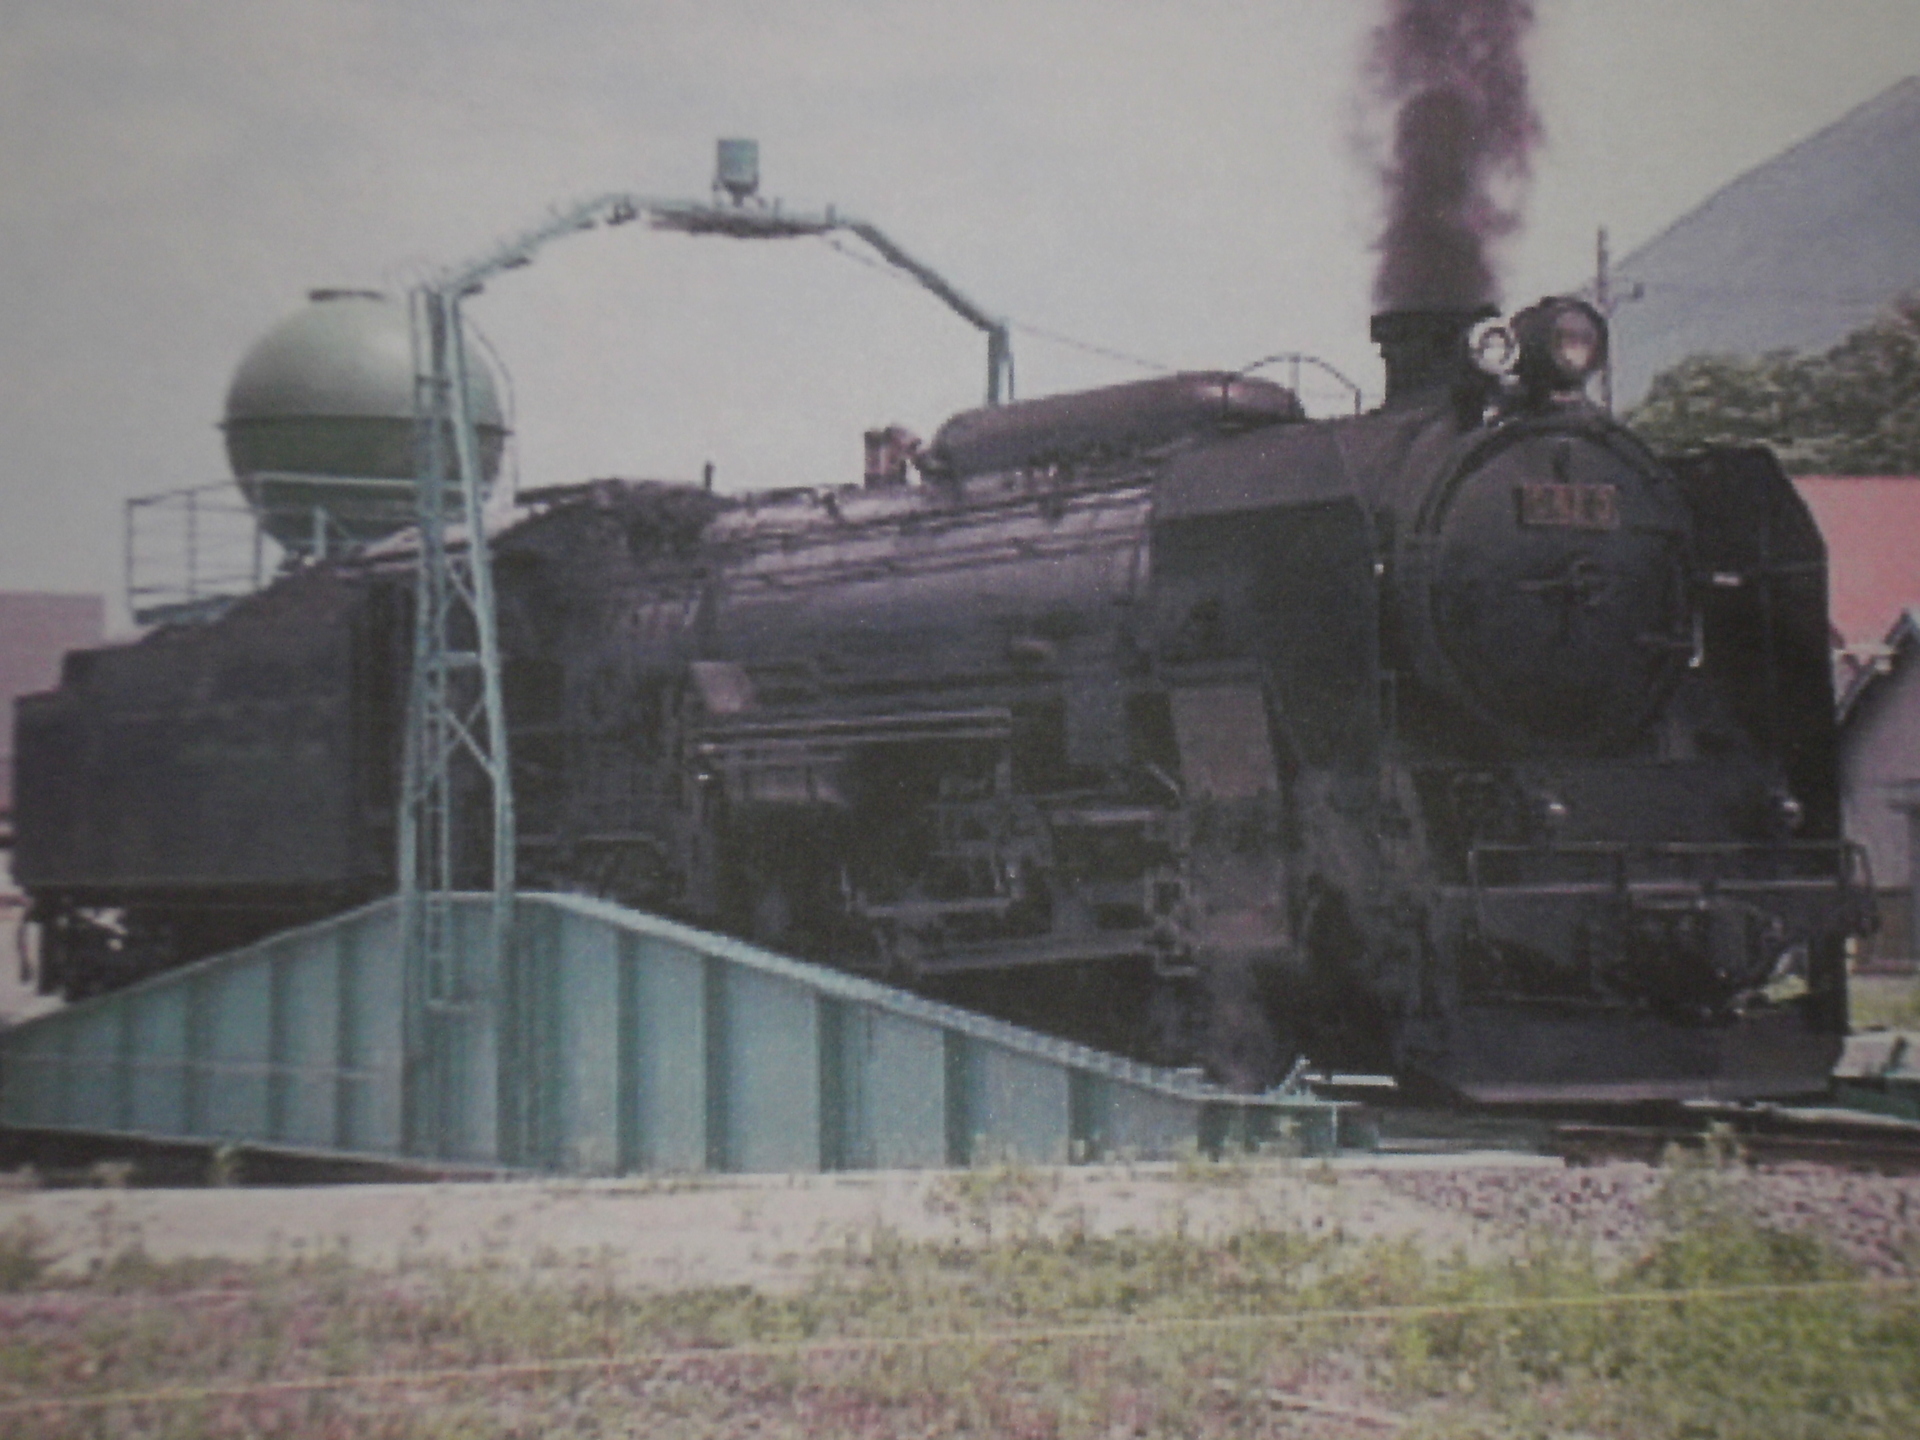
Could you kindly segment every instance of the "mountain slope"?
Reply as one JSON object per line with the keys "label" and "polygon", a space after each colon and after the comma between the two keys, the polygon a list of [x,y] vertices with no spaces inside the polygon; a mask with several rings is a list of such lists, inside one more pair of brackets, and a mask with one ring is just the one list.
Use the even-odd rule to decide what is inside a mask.
{"label": "mountain slope", "polygon": [[1920,76],[1899,83],[1806,140],[1743,175],[1619,263],[1617,288],[1624,293],[1636,282],[1645,288],[1642,298],[1622,304],[1615,313],[1616,397],[1623,409],[1639,401],[1654,374],[1690,354],[1704,352],[1755,354],[1778,348],[1824,350],[1870,320],[1886,302],[1904,290],[1920,288]]}

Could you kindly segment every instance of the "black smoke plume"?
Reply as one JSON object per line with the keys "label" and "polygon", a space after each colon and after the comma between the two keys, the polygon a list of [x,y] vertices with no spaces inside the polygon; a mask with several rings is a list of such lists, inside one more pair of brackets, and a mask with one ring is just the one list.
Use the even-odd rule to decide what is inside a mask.
{"label": "black smoke plume", "polygon": [[1466,308],[1498,299],[1492,252],[1498,241],[1519,227],[1519,204],[1542,127],[1530,97],[1523,47],[1534,18],[1533,0],[1386,0],[1386,17],[1372,35],[1366,75],[1371,101],[1392,119],[1391,152],[1382,167],[1388,213],[1380,239],[1373,299],[1380,310]]}

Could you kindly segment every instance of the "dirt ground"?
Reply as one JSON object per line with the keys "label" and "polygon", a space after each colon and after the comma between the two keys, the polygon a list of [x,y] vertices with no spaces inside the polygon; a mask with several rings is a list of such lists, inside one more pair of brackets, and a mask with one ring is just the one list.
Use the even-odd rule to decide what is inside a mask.
{"label": "dirt ground", "polygon": [[[823,1256],[887,1236],[903,1241],[994,1240],[1027,1234],[1176,1235],[1202,1240],[1255,1232],[1321,1235],[1355,1241],[1413,1239],[1425,1253],[1485,1259],[1527,1235],[1551,1233],[1592,1246],[1600,1256],[1631,1254],[1656,1228],[1661,1168],[1628,1161],[1573,1168],[1554,1158],[1491,1152],[1434,1156],[1358,1156],[1332,1161],[1205,1162],[933,1172],[602,1180],[541,1180],[295,1188],[99,1189],[0,1188],[0,1232],[21,1224],[44,1235],[58,1274],[80,1275],[132,1249],[157,1260],[214,1259],[251,1262],[337,1255],[375,1271],[423,1262],[484,1263],[557,1280],[588,1272],[649,1290],[745,1285],[777,1293],[805,1284]],[[1811,1231],[1869,1272],[1907,1274],[1920,1253],[1920,1177],[1880,1177],[1804,1165],[1747,1171],[1737,1187],[1759,1221],[1782,1229]]]}
{"label": "dirt ground", "polygon": [[[493,1261],[535,1272],[609,1268],[627,1282],[661,1289],[742,1284],[779,1289],[803,1282],[813,1257],[884,1229],[908,1241],[993,1236],[1020,1226],[1078,1226],[1093,1234],[1178,1232],[1198,1236],[1271,1228],[1338,1230],[1350,1238],[1417,1236],[1446,1248],[1490,1240],[1474,1217],[1418,1198],[1417,1171],[1457,1170],[1460,1157],[1229,1166],[1164,1164],[977,1172],[892,1172],[852,1175],[573,1181],[544,1180],[310,1188],[78,1189],[0,1191],[0,1229],[27,1219],[47,1233],[61,1271],[75,1273],[137,1245],[156,1260],[211,1258],[252,1261],[339,1252],[363,1266],[385,1269],[418,1260]],[[1560,1171],[1559,1160],[1488,1154],[1471,1163],[1503,1172]]]}

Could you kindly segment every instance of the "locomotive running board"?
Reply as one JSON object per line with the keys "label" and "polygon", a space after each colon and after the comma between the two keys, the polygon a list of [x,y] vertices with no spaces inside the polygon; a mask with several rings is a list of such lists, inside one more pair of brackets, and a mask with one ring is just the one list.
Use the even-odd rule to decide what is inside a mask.
{"label": "locomotive running board", "polygon": [[391,899],[230,952],[0,1032],[0,1123],[16,1129],[282,1147],[317,1153],[579,1174],[709,1171],[766,1172],[933,1167],[1014,1159],[1047,1163],[1263,1149],[1322,1155],[1351,1142],[1350,1106],[1301,1094],[1240,1095],[865,980],[604,902],[543,893],[518,897],[513,942],[499,973],[487,973],[487,895],[457,897],[454,989],[460,1002],[402,1023],[408,999],[397,901]]}

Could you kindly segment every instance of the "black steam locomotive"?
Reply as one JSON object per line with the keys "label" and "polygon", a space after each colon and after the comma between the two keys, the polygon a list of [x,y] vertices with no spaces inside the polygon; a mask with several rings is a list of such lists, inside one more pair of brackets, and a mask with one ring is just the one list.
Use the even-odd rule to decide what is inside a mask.
{"label": "black steam locomotive", "polygon": [[[1374,322],[1389,370],[1386,404],[1353,419],[1308,422],[1291,391],[1246,375],[1188,374],[959,414],[924,448],[896,431],[871,434],[866,484],[722,497],[697,487],[608,481],[524,495],[526,515],[493,541],[522,886],[587,891],[749,937],[1250,1089],[1277,1083],[1300,1055],[1494,1103],[1783,1095],[1822,1087],[1847,1027],[1844,942],[1868,920],[1856,853],[1840,840],[1822,542],[1792,487],[1767,452],[1731,449],[1660,460],[1583,398],[1607,338],[1592,308],[1557,299],[1502,322],[1465,312],[1395,312]],[[20,703],[16,868],[42,932],[42,987],[80,996],[389,891],[411,636],[411,556],[394,544],[302,567],[207,625],[164,627],[133,644],[70,655],[59,691]],[[467,860],[484,887],[487,824],[475,796]]]}

